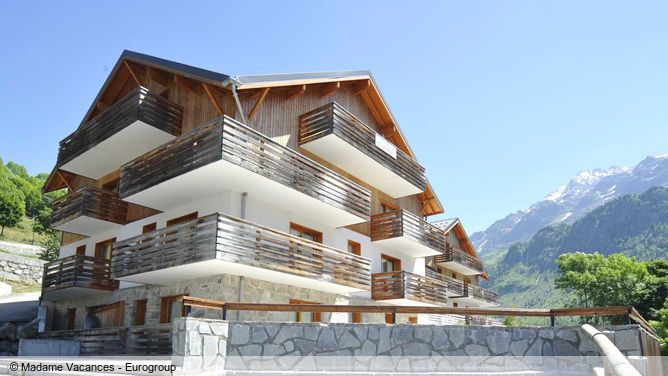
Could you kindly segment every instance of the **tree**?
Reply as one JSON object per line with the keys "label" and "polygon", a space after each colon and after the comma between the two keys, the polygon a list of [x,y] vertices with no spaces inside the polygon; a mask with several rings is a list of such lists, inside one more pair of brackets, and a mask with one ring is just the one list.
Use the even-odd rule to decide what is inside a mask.
{"label": "tree", "polygon": [[579,252],[563,254],[556,259],[560,275],[555,281],[556,287],[573,293],[575,305],[584,307],[636,305],[648,297],[655,282],[655,278],[648,272],[646,264],[627,257],[622,254],[612,254],[606,258],[599,253],[589,254]]}
{"label": "tree", "polygon": [[19,224],[25,213],[25,204],[21,192],[9,181],[5,177],[0,177],[0,224],[1,228],[0,232],[0,236],[3,236],[5,227],[13,227]]}
{"label": "tree", "polygon": [[649,292],[645,299],[640,300],[635,306],[639,313],[645,318],[653,320],[658,319],[658,313],[660,308],[663,307],[664,303],[668,298],[668,260],[655,260],[651,261],[645,262],[648,272],[652,277],[649,282],[648,287]]}
{"label": "tree", "polygon": [[46,261],[53,261],[59,258],[60,243],[59,232],[50,230],[45,233],[45,237],[42,243],[44,250],[38,254],[39,258]]}
{"label": "tree", "polygon": [[666,299],[664,303],[662,308],[655,311],[656,315],[659,319],[650,321],[650,323],[656,332],[660,343],[661,349],[661,354],[665,356],[668,355],[668,299]]}

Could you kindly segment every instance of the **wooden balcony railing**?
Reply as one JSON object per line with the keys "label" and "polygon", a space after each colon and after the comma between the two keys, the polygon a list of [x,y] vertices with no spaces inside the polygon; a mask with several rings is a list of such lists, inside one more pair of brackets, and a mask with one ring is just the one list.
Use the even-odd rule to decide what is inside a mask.
{"label": "wooden balcony railing", "polygon": [[447,283],[438,279],[419,275],[404,271],[391,271],[393,272],[378,273],[372,274],[371,291],[373,300],[406,299],[435,304],[447,303]]}
{"label": "wooden balcony railing", "polygon": [[191,221],[161,229],[115,243],[113,247],[112,270],[115,278],[153,271],[205,260],[221,260],[285,273],[367,290],[370,280],[370,260],[357,255],[262,226],[234,217],[218,213],[202,217]]}
{"label": "wooden balcony railing", "polygon": [[405,237],[440,252],[445,251],[445,235],[443,231],[414,214],[403,209],[393,211],[374,215],[371,218],[371,240],[376,241],[400,237]]}
{"label": "wooden balcony railing", "polygon": [[425,169],[409,155],[397,148],[396,153],[396,159],[376,146],[376,139],[377,133],[371,128],[341,106],[335,102],[333,102],[299,116],[299,145],[305,144],[330,134],[334,134],[410,183],[423,191],[426,186]]}
{"label": "wooden balcony railing", "polygon": [[62,165],[70,161],[126,127],[139,120],[165,132],[176,136],[180,135],[183,116],[183,111],[181,107],[144,88],[140,87],[127,95],[90,120],[84,125],[61,141],[58,156],[58,166]]}
{"label": "wooden balcony railing", "polygon": [[478,300],[489,303],[498,304],[500,303],[500,296],[496,293],[492,291],[485,289],[481,287],[467,284],[465,286],[465,292],[464,296],[471,297]]}
{"label": "wooden balcony railing", "polygon": [[80,255],[73,255],[45,264],[42,285],[43,291],[46,291],[70,287],[77,287],[111,291],[117,289],[119,285],[117,281],[110,278],[111,274],[111,265],[109,260],[95,257]]}
{"label": "wooden balcony railing", "polygon": [[223,160],[234,164],[340,209],[367,219],[370,214],[370,191],[293,150],[279,144],[261,134],[226,116],[223,116],[148,153],[122,167],[120,187],[121,197],[127,197],[163,182],[216,161]]}
{"label": "wooden balcony railing", "polygon": [[454,262],[465,266],[471,269],[478,271],[479,273],[483,273],[484,271],[483,265],[481,261],[467,253],[461,250],[451,247],[447,247],[443,253],[443,254],[435,256],[434,261],[438,264],[449,262]]}
{"label": "wooden balcony railing", "polygon": [[443,282],[447,283],[448,291],[449,296],[453,297],[462,296],[466,296],[466,284],[465,282],[440,273],[430,268],[426,268],[426,276],[443,281]]}
{"label": "wooden balcony railing", "polygon": [[109,222],[120,224],[127,224],[127,219],[128,203],[120,200],[117,194],[95,187],[86,185],[81,187],[75,191],[58,198],[52,202],[52,227],[57,227],[62,224],[82,216],[90,217]]}
{"label": "wooden balcony railing", "polygon": [[168,355],[172,354],[172,323],[164,324],[145,326],[121,327],[55,331],[40,333],[39,338],[75,340],[79,341],[81,355],[85,356],[114,355]]}

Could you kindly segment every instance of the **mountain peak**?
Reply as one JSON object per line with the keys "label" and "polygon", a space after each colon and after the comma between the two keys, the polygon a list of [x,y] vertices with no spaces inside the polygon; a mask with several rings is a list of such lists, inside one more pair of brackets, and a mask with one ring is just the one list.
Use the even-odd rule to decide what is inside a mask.
{"label": "mountain peak", "polygon": [[648,156],[633,167],[625,166],[615,166],[605,169],[582,170],[571,178],[567,185],[561,186],[547,195],[544,199],[533,204],[529,208],[517,211],[495,222],[484,231],[475,233],[470,237],[481,254],[491,249],[502,249],[513,243],[528,239],[545,226],[563,222],[570,223],[581,217],[601,205],[621,195],[641,193],[651,187],[668,185],[668,154],[655,156]]}

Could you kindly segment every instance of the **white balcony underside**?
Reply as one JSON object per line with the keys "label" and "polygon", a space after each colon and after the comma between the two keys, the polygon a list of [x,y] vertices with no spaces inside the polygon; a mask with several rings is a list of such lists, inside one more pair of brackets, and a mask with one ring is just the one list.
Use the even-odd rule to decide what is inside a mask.
{"label": "white balcony underside", "polygon": [[61,231],[63,231],[86,236],[90,236],[99,233],[122,228],[123,225],[86,216],[80,216],[52,228]]}
{"label": "white balcony underside", "polygon": [[225,160],[219,160],[156,185],[122,199],[125,201],[161,210],[167,210],[182,205],[186,202],[194,201],[223,191],[246,192],[253,198],[294,213],[336,227],[340,227],[367,221],[368,218],[359,217],[355,215],[300,192],[292,188],[250,171]]}
{"label": "white balcony underside", "polygon": [[394,198],[398,198],[422,193],[422,189],[413,185],[408,181],[401,177],[385,166],[334,134],[330,134],[310,142],[301,145],[301,147],[311,152],[360,179],[375,187]]}
{"label": "white balcony underside", "polygon": [[437,264],[460,274],[469,276],[472,275],[476,275],[483,274],[477,270],[455,261],[451,261],[449,262],[441,262],[437,263]]}
{"label": "white balcony underside", "polygon": [[438,307],[442,306],[438,304],[433,304],[415,300],[403,298],[404,299],[394,299],[380,300],[376,302],[380,303],[384,303],[389,305],[402,306],[410,306],[433,307]]}
{"label": "white balcony underside", "polygon": [[117,280],[146,284],[168,285],[175,282],[224,274],[234,275],[303,288],[338,294],[347,294],[363,290],[362,289],[290,274],[221,260],[208,260],[204,261],[188,264],[122,277],[116,277]]}
{"label": "white balcony underside", "polygon": [[461,308],[461,306],[474,307],[484,307],[497,306],[498,304],[485,301],[477,299],[474,298],[469,296],[469,297],[450,298],[453,299],[451,300],[458,303]]}
{"label": "white balcony underside", "polygon": [[422,257],[435,256],[441,254],[441,252],[430,247],[424,245],[411,239],[404,237],[397,237],[393,238],[374,241],[371,243],[412,257]]}
{"label": "white balcony underside", "polygon": [[51,290],[47,292],[43,292],[43,300],[54,301],[73,299],[77,299],[85,297],[111,295],[112,291],[96,289],[94,288],[72,287],[63,288]]}
{"label": "white balcony underside", "polygon": [[160,130],[141,121],[138,120],[131,124],[60,167],[60,169],[96,180],[118,169],[124,164],[158,147],[175,138],[175,136]]}

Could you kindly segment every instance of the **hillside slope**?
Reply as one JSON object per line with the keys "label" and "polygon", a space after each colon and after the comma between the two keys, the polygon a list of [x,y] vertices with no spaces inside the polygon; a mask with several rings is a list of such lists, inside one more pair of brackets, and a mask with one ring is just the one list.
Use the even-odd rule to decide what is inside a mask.
{"label": "hillside slope", "polygon": [[506,250],[512,243],[528,240],[540,230],[546,226],[562,223],[572,223],[596,208],[616,198],[629,194],[641,193],[654,186],[668,186],[668,154],[660,156],[646,158],[634,167],[618,167],[580,172],[565,186],[560,187],[540,201],[532,205],[527,209],[515,212],[502,219],[497,221],[484,231],[472,234],[471,239],[481,255],[497,250]]}
{"label": "hillside slope", "polygon": [[556,266],[554,261],[560,254],[579,251],[586,252],[599,252],[605,255],[613,253],[623,253],[629,256],[634,256],[641,260],[662,259],[668,258],[668,187],[654,187],[639,195],[627,195],[613,200],[603,205],[570,224],[560,224],[546,227],[537,232],[528,242],[512,244],[503,259],[490,268],[491,288],[504,295],[503,300],[505,304],[518,306],[537,307],[547,304],[554,305],[563,302],[564,297],[553,290],[553,281],[556,274]]}

